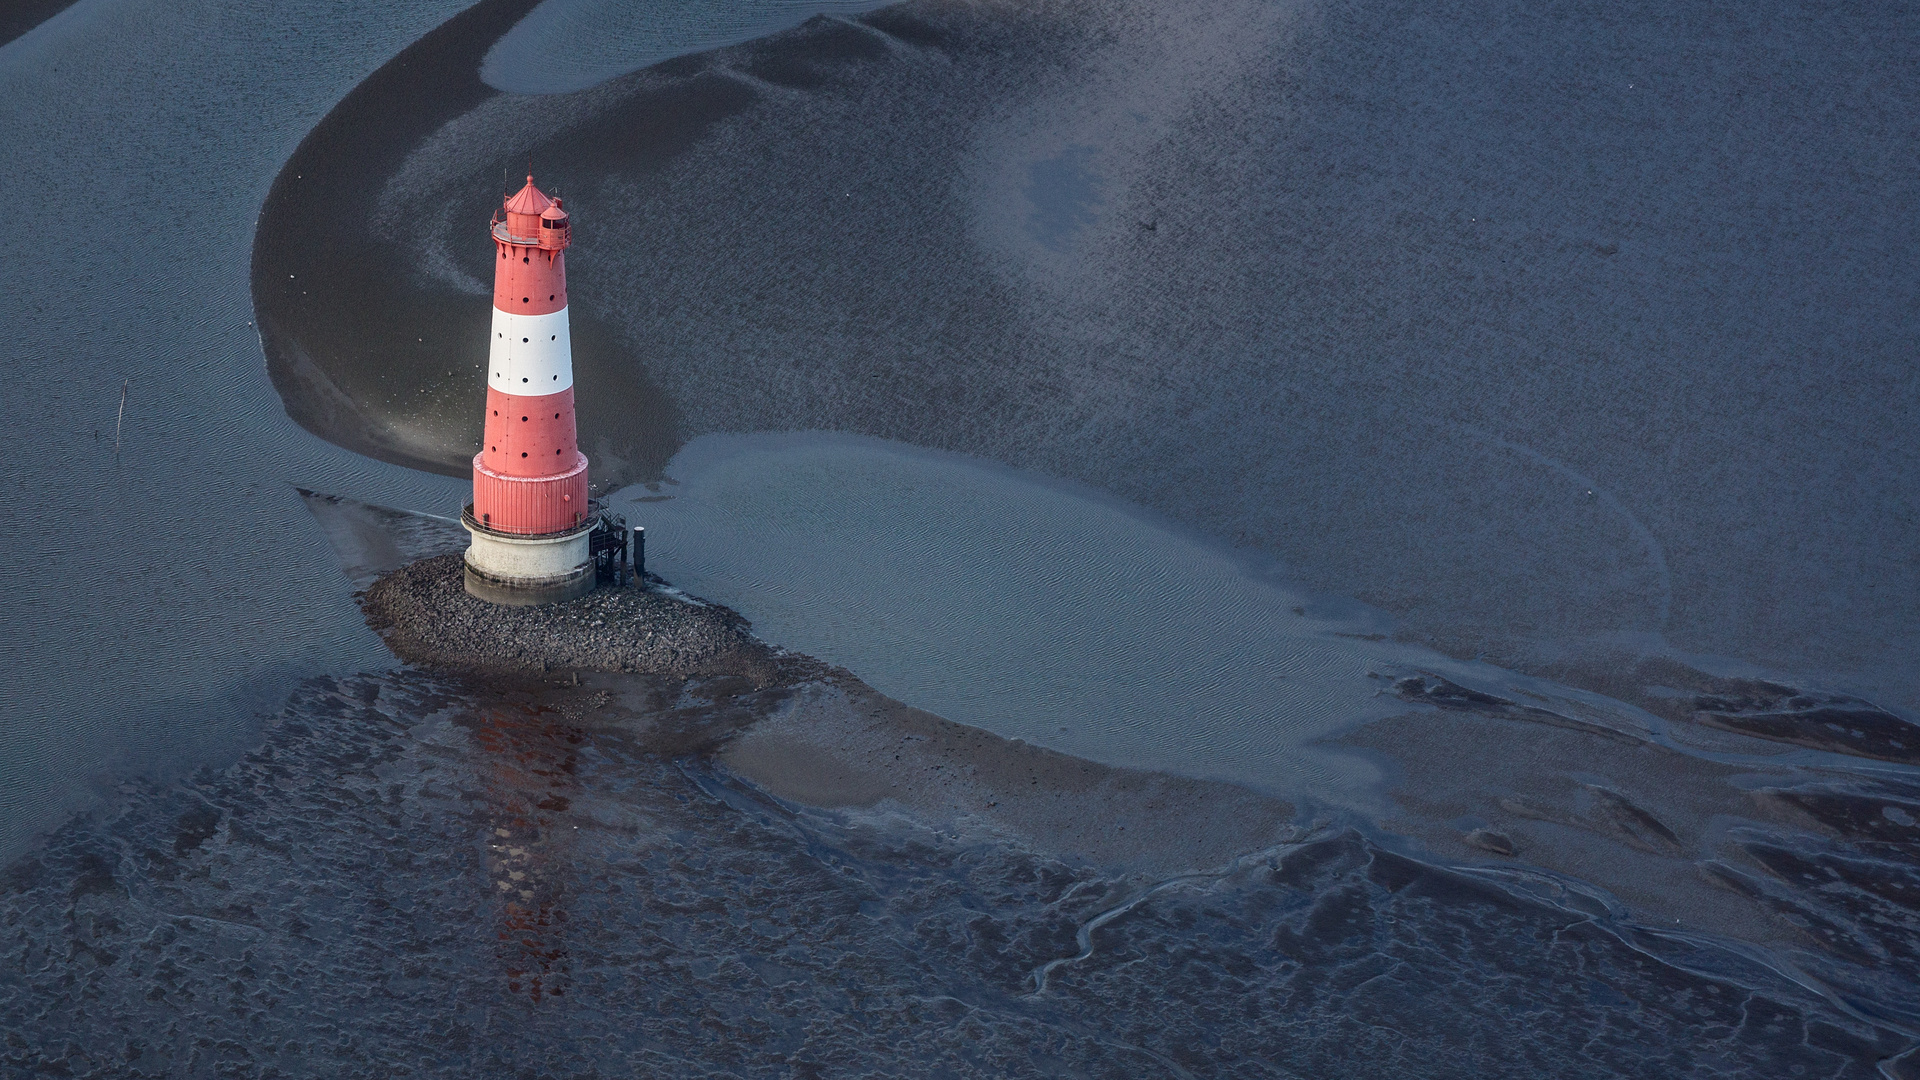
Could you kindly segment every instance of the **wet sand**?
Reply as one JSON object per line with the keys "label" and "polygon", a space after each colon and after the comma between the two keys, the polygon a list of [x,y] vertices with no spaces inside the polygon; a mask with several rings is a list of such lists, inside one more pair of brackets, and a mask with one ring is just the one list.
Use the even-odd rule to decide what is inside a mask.
{"label": "wet sand", "polygon": [[[1375,753],[1391,764],[1396,812],[1383,817],[1382,828],[1415,838],[1444,859],[1538,867],[1601,887],[1643,916],[1777,947],[1818,947],[1798,927],[1761,901],[1735,893],[1702,869],[1719,855],[1732,821],[1790,827],[1798,825],[1729,781],[1768,777],[1750,765],[1718,766],[1642,741],[1625,742],[1591,733],[1462,711],[1405,715],[1370,724],[1338,742]],[[1777,784],[1794,779],[1784,769],[1770,777]]]}
{"label": "wet sand", "polygon": [[[1228,873],[1239,862],[1359,824],[1383,843],[1582,910],[1694,942],[1745,942],[1881,1000],[1920,971],[1905,931],[1915,916],[1896,882],[1914,879],[1920,785],[1830,767],[1809,767],[1768,731],[1745,735],[1686,717],[1726,706],[1732,685],[1700,676],[1687,710],[1666,730],[1582,719],[1464,689],[1436,677],[1405,678],[1392,689],[1410,708],[1332,740],[1382,766],[1393,809],[1374,822],[1311,813],[1230,784],[1100,765],[957,724],[885,697],[847,672],[757,641],[734,612],[664,590],[606,589],[570,604],[500,613],[460,592],[457,555],[414,561],[383,576],[364,596],[370,620],[405,660],[475,678],[485,690],[633,740],[637,749],[704,760],[787,806],[829,812],[879,828],[928,829],[959,844],[1007,844],[1142,883],[1196,873]],[[1792,887],[1781,876],[1791,866],[1820,888]],[[1681,671],[1661,669],[1667,682],[1687,682]]]}
{"label": "wet sand", "polygon": [[[1536,815],[1480,822],[1481,846],[1460,860],[1407,850],[1406,837],[1321,819],[1289,824],[1290,809],[1232,788],[1082,763],[906,709],[837,672],[754,641],[687,676],[673,650],[615,655],[579,605],[515,636],[581,668],[401,672],[303,683],[241,762],[172,784],[124,784],[110,813],[70,822],[0,877],[0,919],[15,930],[0,981],[0,1063],[12,1071],[92,1077],[222,1075],[845,1075],[1324,1076],[1354,1070],[1429,1077],[1829,1075],[1864,1080],[1904,1075],[1914,1042],[1901,994],[1915,963],[1896,859],[1912,860],[1908,796],[1848,797],[1837,782],[1756,793],[1768,805],[1732,834],[1749,861],[1717,869],[1801,932],[1784,956],[1625,909],[1603,891],[1540,866],[1559,839],[1523,831],[1546,820],[1646,856],[1696,850],[1719,814],[1698,791],[1666,792],[1659,748],[1631,751],[1618,778],[1579,775],[1599,744],[1615,756],[1648,733],[1562,722],[1518,703],[1474,699],[1431,682],[1396,689],[1410,710],[1365,734],[1411,765],[1398,789],[1472,810],[1483,787]],[[315,495],[308,502],[331,533],[392,529],[394,552],[422,542],[418,517]],[[635,608],[659,632],[739,623],[667,594]],[[409,588],[369,588],[370,612],[446,598]],[[444,554],[381,571],[451,578]],[[363,536],[341,546],[344,563],[365,567],[382,546]],[[1574,789],[1616,791],[1618,801],[1555,802]],[[1519,779],[1473,769],[1516,758],[1531,770]],[[1455,809],[1410,807],[1410,832]],[[1486,850],[1501,829],[1519,858]]]}
{"label": "wet sand", "polygon": [[741,732],[721,753],[719,760],[776,796],[819,807],[899,808],[958,835],[997,832],[1070,860],[1163,875],[1225,866],[1235,859],[1304,836],[1290,804],[1236,786],[1097,764],[951,722],[892,700],[852,678],[802,687],[778,711]]}
{"label": "wet sand", "polygon": [[[1507,866],[1524,875],[1541,870],[1605,890],[1608,899],[1657,924],[1666,922],[1794,953],[1873,957],[1895,983],[1920,978],[1914,952],[1901,943],[1914,916],[1900,886],[1890,890],[1830,867],[1873,865],[1867,876],[1906,879],[1920,870],[1920,832],[1899,831],[1899,822],[1920,819],[1920,785],[1910,773],[1792,751],[1795,745],[1871,761],[1886,750],[1886,728],[1866,702],[1847,703],[1768,684],[1758,687],[1663,663],[1627,673],[1641,700],[1666,722],[1657,728],[1591,722],[1465,690],[1435,677],[1402,680],[1395,694],[1426,709],[1369,723],[1333,742],[1367,753],[1386,768],[1394,808],[1378,824],[1443,859]],[[1778,713],[1761,713],[1764,724],[1745,726],[1732,706],[1742,690],[1767,705],[1799,701],[1811,715],[1788,728]],[[1817,889],[1780,888],[1783,866],[1827,865],[1801,879]],[[1846,709],[1859,717],[1851,732],[1819,719]],[[1643,692],[1649,684],[1692,691],[1652,697]]]}
{"label": "wet sand", "polygon": [[[632,737],[649,752],[697,756],[785,804],[932,830],[962,843],[1001,842],[1141,880],[1220,870],[1257,853],[1356,824],[1378,841],[1633,923],[1760,946],[1873,996],[1920,975],[1920,955],[1902,943],[1915,914],[1896,881],[1920,880],[1920,784],[1806,751],[1846,754],[1864,763],[1898,750],[1899,720],[1860,702],[1705,674],[1667,661],[1606,672],[1625,701],[1647,707],[1640,722],[1628,712],[1575,714],[1467,689],[1432,674],[1400,679],[1387,689],[1408,708],[1327,741],[1379,767],[1390,807],[1380,816],[1302,809],[1231,784],[1098,764],[949,721],[886,697],[847,671],[759,640],[738,614],[667,586],[604,588],[568,604],[508,611],[474,600],[462,591],[457,553],[388,562],[362,599],[369,620],[403,661],[477,680],[474,685]],[[344,498],[308,495],[348,568],[381,547],[423,554],[454,539],[445,526]],[[1780,877],[1791,865],[1822,887],[1798,888]]]}
{"label": "wet sand", "polygon": [[926,825],[909,813],[818,809],[772,796],[706,753],[751,720],[752,695],[736,682],[584,675],[581,685],[493,685],[399,672],[303,683],[241,762],[168,785],[126,784],[111,812],[70,822],[0,877],[0,916],[11,929],[0,987],[0,1067],[24,1075],[330,1077],[943,1075],[983,1080],[1017,1075],[1308,1077],[1353,1072],[1485,1080],[1578,1074],[1640,1078],[1823,1075],[1862,1080],[1900,1075],[1909,1040],[1792,978],[1687,934],[1623,922],[1584,898],[1407,857],[1333,828],[1199,874],[1160,876],[1051,857],[994,829]]}
{"label": "wet sand", "polygon": [[380,576],[362,596],[368,619],[401,659],[428,669],[464,675],[491,687],[529,687],[534,708],[557,708],[596,725],[630,724],[640,745],[713,758],[775,797],[815,808],[903,814],[945,831],[999,836],[1056,856],[1127,871],[1165,874],[1208,869],[1297,837],[1291,805],[1230,785],[1100,765],[961,725],[891,700],[844,671],[753,639],[744,620],[725,608],[674,593],[666,584],[607,586],[572,602],[535,608],[503,609],[472,598],[461,587],[461,556],[448,554],[409,563]]}

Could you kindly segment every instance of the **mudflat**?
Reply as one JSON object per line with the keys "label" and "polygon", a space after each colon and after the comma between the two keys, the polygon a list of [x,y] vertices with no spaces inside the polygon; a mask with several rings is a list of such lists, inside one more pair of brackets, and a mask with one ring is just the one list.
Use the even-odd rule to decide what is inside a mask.
{"label": "mudflat", "polygon": [[847,672],[753,638],[744,619],[724,607],[681,595],[662,582],[603,588],[566,604],[507,609],[472,598],[461,586],[461,555],[446,553],[406,564],[379,577],[362,597],[368,618],[399,658],[525,694],[535,707],[562,707],[586,724],[628,726],[642,748],[708,756],[779,798],[806,806],[907,814],[946,831],[995,833],[1052,855],[1156,875],[1206,869],[1298,837],[1292,805],[1232,785],[1102,765],[955,723],[888,698]]}

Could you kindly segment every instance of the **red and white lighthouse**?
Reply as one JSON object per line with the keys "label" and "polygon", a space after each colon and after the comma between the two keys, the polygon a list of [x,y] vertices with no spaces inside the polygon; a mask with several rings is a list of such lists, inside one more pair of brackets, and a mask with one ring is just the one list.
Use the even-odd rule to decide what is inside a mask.
{"label": "red and white lighthouse", "polygon": [[526,185],[506,200],[490,225],[496,252],[484,443],[473,462],[474,499],[462,519],[473,540],[466,554],[466,591],[504,605],[530,605],[569,599],[592,590],[596,578],[589,554],[588,462],[577,446],[564,253],[571,241],[570,221],[560,202],[539,192],[529,174]]}

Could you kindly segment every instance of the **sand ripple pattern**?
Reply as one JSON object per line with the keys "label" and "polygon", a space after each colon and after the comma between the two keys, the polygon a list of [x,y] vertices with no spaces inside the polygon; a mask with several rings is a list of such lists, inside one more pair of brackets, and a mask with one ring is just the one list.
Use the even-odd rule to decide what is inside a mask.
{"label": "sand ripple pattern", "polygon": [[[0,981],[0,1069],[11,1075],[129,1077],[870,1076],[1328,1077],[1351,1074],[1463,1078],[1824,1076],[1865,1080],[1910,1042],[1767,969],[1673,934],[1665,944],[1597,910],[1583,911],[1399,855],[1344,831],[1248,859],[1213,880],[1167,889],[989,840],[962,841],[908,822],[858,822],[788,808],[705,763],[652,756],[621,731],[466,698],[448,684],[402,675],[303,684],[258,749],[229,769],[131,793],[114,816],[71,823],[33,860],[10,868],[0,910],[9,929]],[[1050,960],[1086,951],[1034,994],[1033,972]],[[1096,950],[1078,948],[1079,929],[1122,906],[1099,923]]]}

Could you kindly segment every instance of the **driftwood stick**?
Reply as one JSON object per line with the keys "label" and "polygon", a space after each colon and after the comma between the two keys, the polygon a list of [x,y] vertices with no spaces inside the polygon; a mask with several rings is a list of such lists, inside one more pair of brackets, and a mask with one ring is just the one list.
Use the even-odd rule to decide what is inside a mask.
{"label": "driftwood stick", "polygon": [[130,379],[123,381],[122,392],[116,424],[116,431],[114,447],[114,451],[116,458],[120,455],[121,435],[128,389]]}

